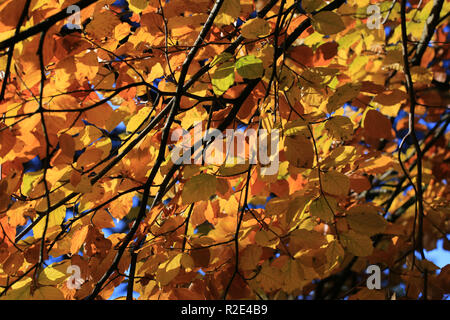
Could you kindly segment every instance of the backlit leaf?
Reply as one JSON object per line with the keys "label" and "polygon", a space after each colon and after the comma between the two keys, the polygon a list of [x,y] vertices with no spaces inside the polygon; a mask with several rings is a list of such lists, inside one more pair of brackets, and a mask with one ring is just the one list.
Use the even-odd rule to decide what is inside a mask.
{"label": "backlit leaf", "polygon": [[270,26],[266,20],[262,19],[257,17],[257,18],[249,20],[241,27],[241,33],[244,38],[252,40],[253,39],[257,39],[261,37],[267,36],[270,32]]}
{"label": "backlit leaf", "polygon": [[330,35],[335,34],[345,29],[345,26],[341,18],[337,13],[329,11],[322,11],[313,16],[312,24],[314,29],[318,32],[325,35]]}
{"label": "backlit leaf", "polygon": [[353,230],[359,233],[371,236],[380,233],[384,231],[387,225],[386,221],[383,217],[379,215],[377,210],[373,207],[369,205],[359,205],[351,208],[347,211],[346,219]]}
{"label": "backlit leaf", "polygon": [[208,200],[212,195],[216,193],[217,180],[216,177],[211,175],[202,173],[196,176],[194,176],[189,180],[185,183],[181,196],[183,204],[188,204],[203,200]]}
{"label": "backlit leaf", "polygon": [[349,250],[349,252],[359,257],[365,257],[371,255],[373,251],[373,247],[372,242],[369,236],[360,234],[351,231],[349,232],[340,234],[340,240],[344,246]]}
{"label": "backlit leaf", "polygon": [[234,70],[234,62],[229,61],[221,64],[215,71],[212,76],[211,82],[213,86],[214,93],[217,95],[222,95],[226,91],[233,85],[235,77]]}
{"label": "backlit leaf", "polygon": [[235,66],[238,73],[244,78],[250,79],[254,79],[261,78],[263,74],[264,70],[263,65],[261,60],[253,55],[248,55],[238,59]]}
{"label": "backlit leaf", "polygon": [[323,174],[322,179],[322,183],[323,191],[331,195],[340,196],[345,196],[348,194],[350,185],[349,178],[345,175],[339,172],[335,171],[330,171]]}

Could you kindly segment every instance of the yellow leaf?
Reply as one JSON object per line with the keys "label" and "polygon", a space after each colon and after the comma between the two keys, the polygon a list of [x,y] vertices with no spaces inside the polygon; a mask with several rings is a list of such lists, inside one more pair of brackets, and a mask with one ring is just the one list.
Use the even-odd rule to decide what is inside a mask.
{"label": "yellow leaf", "polygon": [[[66,209],[65,206],[60,206],[60,207],[49,213],[48,219],[47,232],[51,228],[55,226],[59,226],[63,221],[65,217],[66,213]],[[35,239],[37,239],[41,238],[44,231],[45,226],[47,217],[44,217],[32,228]]]}
{"label": "yellow leaf", "polygon": [[301,119],[296,119],[298,120],[291,121],[287,123],[286,124],[283,129],[284,129],[284,133],[286,136],[290,136],[300,134],[308,138],[312,135],[311,134],[308,127],[308,123],[305,120]]}
{"label": "yellow leaf", "polygon": [[26,196],[29,196],[29,194],[33,189],[37,182],[41,180],[43,174],[43,170],[39,170],[41,171],[32,172],[28,172],[23,175],[22,183],[21,188],[21,193]]}
{"label": "yellow leaf", "polygon": [[345,175],[339,172],[335,171],[330,171],[323,174],[322,178],[322,183],[323,191],[329,194],[337,196],[345,196],[349,193],[350,183],[349,178]]}
{"label": "yellow leaf", "polygon": [[371,255],[373,251],[373,246],[370,237],[365,235],[359,234],[353,231],[350,231],[345,233],[341,233],[339,236],[342,243],[350,252],[356,256],[363,257]]}
{"label": "yellow leaf", "polygon": [[284,277],[283,290],[289,293],[293,292],[293,291],[302,287],[302,280],[304,280],[304,274],[303,270],[300,265],[299,261],[294,259],[289,259],[283,267],[282,270]]}
{"label": "yellow leaf", "polygon": [[70,252],[72,255],[78,253],[79,250],[85,241],[89,228],[89,226],[84,226],[80,229],[75,231],[72,236],[71,246],[70,247]]}
{"label": "yellow leaf", "polygon": [[384,231],[387,225],[386,220],[382,216],[378,214],[378,210],[370,205],[358,205],[351,208],[347,211],[346,219],[352,229],[357,232],[363,234],[370,236],[380,233]]}
{"label": "yellow leaf", "polygon": [[326,222],[332,222],[337,211],[337,202],[334,198],[326,196],[320,196],[312,201],[310,204],[309,209],[311,215],[317,217]]}
{"label": "yellow leaf", "polygon": [[160,63],[155,63],[157,64],[153,65],[149,74],[147,77],[147,82],[151,82],[157,78],[162,77],[164,74],[164,70]]}
{"label": "yellow leaf", "polygon": [[349,117],[342,116],[338,115],[330,119],[325,123],[325,127],[333,138],[339,140],[347,140],[351,138],[353,134],[353,124]]}
{"label": "yellow leaf", "polygon": [[326,108],[328,113],[331,113],[335,111],[348,101],[352,100],[358,96],[361,86],[360,84],[347,83],[347,84],[337,88],[335,92],[328,100]]}
{"label": "yellow leaf", "polygon": [[329,271],[330,271],[338,266],[342,263],[345,254],[344,250],[338,241],[334,240],[332,241],[331,241],[327,247],[326,254],[327,259],[328,263],[328,267]]}
{"label": "yellow leaf", "polygon": [[301,248],[306,249],[315,249],[319,248],[327,243],[326,239],[324,235],[316,231],[312,230],[300,229],[296,229],[290,234],[291,241]]}
{"label": "yellow leaf", "polygon": [[[131,117],[127,124],[127,128],[126,126],[128,132],[133,132],[139,128],[139,127],[150,113],[151,109],[150,107],[144,107],[138,111],[138,113]],[[140,127],[141,131],[145,126],[144,124]]]}
{"label": "yellow leaf", "polygon": [[90,51],[80,56],[76,56],[75,61],[76,68],[75,77],[80,83],[84,82],[85,78],[87,78],[87,80],[91,80],[95,78],[99,70],[99,64],[97,55],[94,51]]}
{"label": "yellow leaf", "polygon": [[345,26],[341,18],[337,13],[330,11],[321,11],[312,17],[312,23],[314,30],[322,34],[326,35],[330,35],[335,34],[345,29]]}
{"label": "yellow leaf", "polygon": [[259,262],[263,253],[263,248],[257,245],[248,245],[250,246],[246,247],[240,255],[239,264],[240,269],[245,270],[254,270]]}
{"label": "yellow leaf", "polygon": [[310,202],[311,198],[310,196],[300,196],[293,199],[289,202],[289,206],[287,210],[286,212],[285,210],[286,223],[290,223],[293,222],[294,224],[302,220],[304,221],[307,204]]}
{"label": "yellow leaf", "polygon": [[[85,127],[83,134],[79,136],[79,140],[77,138],[75,141],[76,144],[75,149],[78,150],[83,148],[87,146],[98,139],[103,135],[101,131],[102,130],[100,130],[94,126],[90,126]],[[77,140],[78,140],[80,144],[81,141],[82,145],[77,145]]]}
{"label": "yellow leaf", "polygon": [[304,10],[308,13],[310,13],[316,10],[326,3],[325,2],[321,0],[302,0],[301,5]]}
{"label": "yellow leaf", "polygon": [[128,1],[130,10],[138,14],[144,10],[148,5],[149,1],[147,0],[130,0]]}
{"label": "yellow leaf", "polygon": [[218,55],[215,56],[211,62],[210,65],[212,67],[218,64],[220,64],[229,60],[234,56],[231,53],[227,52],[223,52]]}
{"label": "yellow leaf", "polygon": [[118,40],[120,40],[126,37],[130,32],[130,25],[127,23],[123,22],[115,27],[114,33],[114,37]]}
{"label": "yellow leaf", "polygon": [[270,34],[270,27],[269,23],[265,20],[258,17],[257,18],[251,19],[246,22],[241,28],[241,34],[244,38],[253,40],[262,37],[266,36]]}
{"label": "yellow leaf", "polygon": [[182,255],[180,259],[180,263],[183,268],[184,268],[186,272],[191,272],[193,269],[195,265],[193,258],[188,254],[186,253],[182,253]]}
{"label": "yellow leaf", "polygon": [[28,277],[21,280],[13,284],[6,294],[6,295],[0,297],[0,300],[29,300],[31,296],[30,292],[30,288],[32,281],[32,279]]}
{"label": "yellow leaf", "polygon": [[163,263],[159,266],[157,271],[155,280],[159,283],[160,286],[164,286],[170,283],[179,273],[181,265],[181,259],[184,253],[180,253],[178,254],[167,261]]}
{"label": "yellow leaf", "polygon": [[67,269],[70,265],[70,261],[66,259],[66,261],[55,263],[43,269],[39,276],[38,283],[41,285],[54,285],[62,283],[64,280],[70,276],[67,272]]}
{"label": "yellow leaf", "polygon": [[231,158],[229,157],[225,163],[220,167],[218,173],[222,176],[232,176],[245,173],[248,169],[249,167],[249,161],[241,158]]}
{"label": "yellow leaf", "polygon": [[[76,171],[74,171],[71,177],[70,184],[67,189],[71,189],[74,191],[78,193],[88,193],[92,191],[92,185],[90,181],[90,178],[86,175],[80,175],[80,173]],[[80,178],[77,181],[76,178]]]}
{"label": "yellow leaf", "polygon": [[356,148],[352,146],[339,146],[331,152],[331,153],[327,158],[324,163],[328,167],[336,167],[342,165],[347,165],[352,159],[355,156],[356,152]]}
{"label": "yellow leaf", "polygon": [[62,292],[58,289],[54,287],[50,286],[42,286],[44,287],[39,287],[34,293],[32,297],[32,300],[64,300],[64,296]]}
{"label": "yellow leaf", "polygon": [[241,9],[240,0],[224,0],[224,1],[214,22],[216,25],[220,26],[224,25],[228,25],[234,22],[238,17]]}
{"label": "yellow leaf", "polygon": [[207,200],[216,193],[217,180],[215,176],[207,174],[202,173],[189,179],[185,184],[182,191],[181,198],[183,204],[190,204],[198,201]]}
{"label": "yellow leaf", "polygon": [[93,18],[86,27],[86,32],[92,36],[99,40],[103,39],[105,37],[110,37],[113,33],[116,25],[120,24],[121,22],[118,16],[111,10],[105,11],[98,11],[94,14]]}
{"label": "yellow leaf", "polygon": [[259,245],[263,247],[269,247],[275,249],[276,247],[279,243],[280,239],[274,234],[270,231],[266,230],[263,229],[258,231],[255,236],[255,242]]}

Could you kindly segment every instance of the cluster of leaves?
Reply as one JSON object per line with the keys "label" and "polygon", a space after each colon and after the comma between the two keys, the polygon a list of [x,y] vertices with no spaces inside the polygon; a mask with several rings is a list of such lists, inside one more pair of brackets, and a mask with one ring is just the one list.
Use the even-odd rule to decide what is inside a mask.
{"label": "cluster of leaves", "polygon": [[[423,298],[441,299],[450,292],[450,265],[440,269],[425,258],[424,251],[434,249],[441,238],[449,251],[450,212],[448,180],[450,176],[448,90],[448,23],[449,1],[289,0],[128,0],[6,0],[0,2],[0,64],[3,71],[0,99],[0,162],[3,168],[0,183],[0,295],[1,299],[108,299],[121,283],[127,283],[127,299],[137,292],[140,299],[283,299],[301,296],[319,299],[358,299]],[[172,147],[171,133],[180,127],[191,132],[198,121],[207,129],[279,129],[278,173],[264,176],[261,164],[240,163],[176,165],[170,160]],[[383,268],[383,290],[365,289],[365,268],[372,263]],[[367,6],[377,3],[385,23],[378,29],[367,28]],[[80,8],[80,29],[67,28],[68,6],[75,4]],[[78,290],[68,286],[68,266],[79,266],[83,283]]]}

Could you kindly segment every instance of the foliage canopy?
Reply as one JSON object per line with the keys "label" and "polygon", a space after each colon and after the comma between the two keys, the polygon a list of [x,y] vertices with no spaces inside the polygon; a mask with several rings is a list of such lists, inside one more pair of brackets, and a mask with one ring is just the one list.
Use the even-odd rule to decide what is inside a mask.
{"label": "foliage canopy", "polygon": [[[450,292],[450,264],[441,269],[425,258],[424,250],[433,250],[439,240],[450,250],[449,138],[448,33],[449,1],[319,0],[128,0],[8,0],[0,1],[0,64],[3,71],[0,98],[0,163],[2,167],[0,186],[0,299],[108,299],[121,283],[127,283],[127,299],[136,291],[141,299],[284,299],[300,296],[321,299],[392,299],[394,292],[397,299],[441,299]],[[177,128],[192,133],[199,122],[202,129],[247,131],[253,129],[279,133],[276,174],[264,174],[262,163],[173,163],[171,151],[177,143],[170,138]],[[365,285],[367,265],[380,265],[385,280],[381,290],[369,290]],[[69,266],[78,266],[80,273],[79,289],[68,286]],[[71,4],[80,9],[75,19],[67,9]],[[370,5],[378,7],[380,16],[367,14]],[[248,158],[251,145],[248,139],[243,139]],[[67,23],[79,19],[79,29]]]}

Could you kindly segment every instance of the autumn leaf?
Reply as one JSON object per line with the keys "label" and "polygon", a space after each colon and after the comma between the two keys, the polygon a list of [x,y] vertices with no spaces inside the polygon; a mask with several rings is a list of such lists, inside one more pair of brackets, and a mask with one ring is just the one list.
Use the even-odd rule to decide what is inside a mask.
{"label": "autumn leaf", "polygon": [[379,215],[377,210],[373,207],[368,205],[359,205],[351,208],[347,211],[346,219],[353,230],[359,233],[371,236],[376,234],[381,233],[385,230],[387,223],[383,217]]}
{"label": "autumn leaf", "polygon": [[[450,289],[450,268],[422,257],[442,245],[448,251],[449,188],[448,79],[448,1],[364,1],[172,0],[86,1],[2,0],[0,6],[0,300],[136,300],[211,300],[362,299],[398,299],[445,299]],[[382,267],[382,290],[364,288],[372,264]]]}
{"label": "autumn leaf", "polygon": [[261,60],[253,55],[248,55],[238,59],[235,64],[236,70],[243,78],[252,79],[256,79],[262,77],[264,70],[263,65]]}
{"label": "autumn leaf", "polygon": [[368,236],[360,234],[350,231],[351,232],[344,233],[340,235],[340,239],[344,246],[348,249],[350,253],[354,254],[355,256],[364,257],[369,256],[373,251],[372,241]]}
{"label": "autumn leaf", "polygon": [[183,204],[188,204],[203,200],[208,200],[216,191],[217,181],[216,177],[211,175],[202,173],[198,175],[191,178],[185,185],[182,192],[181,196]]}
{"label": "autumn leaf", "polygon": [[286,156],[290,164],[296,167],[309,168],[313,167],[314,159],[314,154],[313,145],[311,141],[307,138],[299,134],[300,135],[290,136],[286,137],[285,141],[286,151]]}
{"label": "autumn leaf", "polygon": [[352,136],[353,132],[353,125],[352,121],[348,117],[342,116],[334,116],[325,123],[325,127],[329,132],[332,137],[338,140],[347,140]]}
{"label": "autumn leaf", "polygon": [[392,138],[391,128],[391,124],[389,119],[376,110],[369,110],[365,115],[363,125],[365,132],[369,137],[379,139],[388,139],[388,140]]}
{"label": "autumn leaf", "polygon": [[350,83],[340,87],[338,87],[335,93],[329,99],[326,108],[328,113],[332,113],[333,112],[339,108],[345,103],[348,101],[350,101],[355,98],[358,94],[360,89],[360,85],[358,84],[354,84]]}
{"label": "autumn leaf", "polygon": [[263,19],[257,17],[257,18],[249,20],[241,27],[241,33],[244,38],[252,40],[255,39],[266,36],[270,33],[270,25]]}
{"label": "autumn leaf", "polygon": [[218,26],[231,24],[239,15],[241,8],[240,1],[238,0],[224,0],[224,2],[221,7],[217,17],[214,21]]}
{"label": "autumn leaf", "polygon": [[326,3],[325,2],[320,0],[319,1],[315,0],[303,0],[301,4],[303,9],[307,12],[310,13],[316,10]]}
{"label": "autumn leaf", "polygon": [[229,89],[233,85],[235,78],[235,69],[234,71],[235,66],[234,62],[229,61],[223,63],[217,68],[213,74],[211,82],[213,86],[214,94],[221,95]]}
{"label": "autumn leaf", "polygon": [[350,184],[349,179],[346,175],[336,171],[330,171],[323,174],[322,179],[322,183],[323,191],[331,195],[340,196],[346,196],[349,191]]}
{"label": "autumn leaf", "polygon": [[312,216],[318,217],[326,222],[330,222],[333,221],[335,213],[337,212],[337,201],[331,197],[321,196],[315,199],[310,203],[309,210]]}
{"label": "autumn leaf", "polygon": [[320,33],[326,35],[330,35],[335,34],[345,29],[344,23],[338,14],[330,11],[321,11],[313,16],[312,23],[315,30]]}

